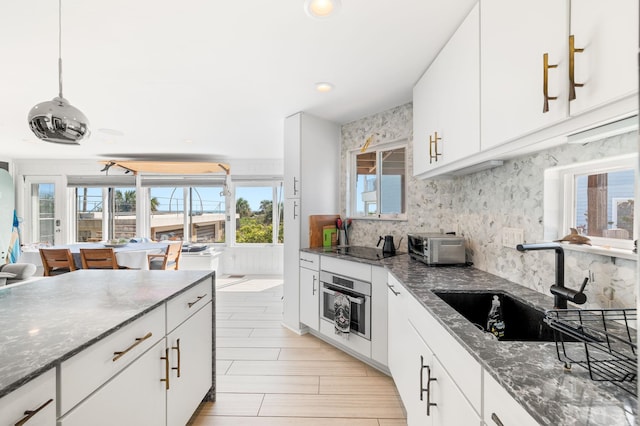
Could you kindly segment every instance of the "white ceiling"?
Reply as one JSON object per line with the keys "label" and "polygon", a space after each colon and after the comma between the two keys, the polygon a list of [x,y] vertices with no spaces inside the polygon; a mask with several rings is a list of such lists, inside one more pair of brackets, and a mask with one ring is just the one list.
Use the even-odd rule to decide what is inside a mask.
{"label": "white ceiling", "polygon": [[[65,97],[88,117],[93,134],[80,146],[64,146],[38,141],[28,127],[26,115],[34,104],[57,97],[58,0],[1,0],[0,15],[0,160],[34,158],[152,158],[156,157],[266,159],[283,157],[283,118],[301,110],[342,124],[410,101],[412,87],[476,1],[473,0],[344,0],[339,14],[329,20],[312,20],[303,11],[304,0],[186,0],[181,2],[161,0],[62,0],[62,53]],[[316,93],[314,83],[327,80],[336,86],[331,93]]]}

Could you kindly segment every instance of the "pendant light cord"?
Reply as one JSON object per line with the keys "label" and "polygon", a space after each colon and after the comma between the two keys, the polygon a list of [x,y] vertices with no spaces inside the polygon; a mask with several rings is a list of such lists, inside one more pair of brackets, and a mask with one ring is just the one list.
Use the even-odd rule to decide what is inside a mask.
{"label": "pendant light cord", "polygon": [[61,8],[62,0],[59,0],[59,41],[59,56],[58,60],[59,78],[59,97],[63,99],[62,78],[62,60],[61,56],[62,56],[61,50],[62,38],[62,20],[61,15],[62,17]]}

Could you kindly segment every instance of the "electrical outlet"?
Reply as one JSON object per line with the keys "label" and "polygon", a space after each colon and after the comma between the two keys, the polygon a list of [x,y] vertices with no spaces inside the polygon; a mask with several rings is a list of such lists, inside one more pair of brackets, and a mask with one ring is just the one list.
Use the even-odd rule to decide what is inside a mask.
{"label": "electrical outlet", "polygon": [[502,243],[504,247],[514,248],[519,244],[524,244],[524,230],[521,228],[502,228]]}

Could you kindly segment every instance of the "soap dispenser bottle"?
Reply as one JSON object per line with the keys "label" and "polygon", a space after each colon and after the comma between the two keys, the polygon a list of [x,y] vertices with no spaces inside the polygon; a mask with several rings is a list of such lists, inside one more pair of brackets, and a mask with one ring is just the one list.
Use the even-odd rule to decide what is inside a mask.
{"label": "soap dispenser bottle", "polygon": [[490,332],[499,339],[504,337],[505,325],[503,319],[501,308],[501,304],[498,295],[494,295],[493,298],[488,316],[486,330]]}

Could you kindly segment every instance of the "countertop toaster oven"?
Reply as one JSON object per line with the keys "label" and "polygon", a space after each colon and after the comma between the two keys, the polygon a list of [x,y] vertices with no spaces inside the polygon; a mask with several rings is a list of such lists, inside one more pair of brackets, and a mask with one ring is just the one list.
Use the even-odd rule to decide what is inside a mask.
{"label": "countertop toaster oven", "polygon": [[445,265],[462,265],[466,263],[465,246],[464,237],[460,237],[448,234],[430,233],[415,233],[413,234],[408,234],[408,252],[411,257],[430,266]]}

